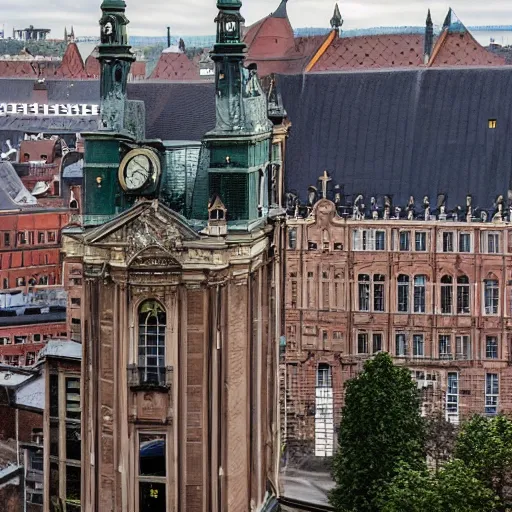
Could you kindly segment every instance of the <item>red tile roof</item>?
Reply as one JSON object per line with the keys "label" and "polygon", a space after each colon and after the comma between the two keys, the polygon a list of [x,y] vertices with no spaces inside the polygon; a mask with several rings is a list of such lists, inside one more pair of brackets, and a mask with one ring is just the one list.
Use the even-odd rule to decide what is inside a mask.
{"label": "red tile roof", "polygon": [[131,74],[133,79],[140,80],[142,80],[146,78],[146,62],[144,61],[136,61],[134,62],[133,62],[130,70],[130,74]]}
{"label": "red tile roof", "polygon": [[445,31],[438,40],[434,48],[430,64],[428,65],[434,67],[463,65],[468,66],[499,66],[507,64],[505,59],[488,51],[475,40],[469,31],[453,32]]}
{"label": "red tile roof", "polygon": [[100,77],[101,69],[100,63],[93,53],[87,57],[87,58],[85,62],[85,68],[87,75],[91,78],[98,78]]}
{"label": "red tile roof", "polygon": [[84,63],[77,46],[75,43],[70,43],[67,47],[60,66],[56,71],[54,76],[57,78],[61,78],[84,79],[89,77],[86,72]]}
{"label": "red tile roof", "polygon": [[161,55],[156,67],[150,77],[150,79],[161,80],[199,80],[199,71],[184,53],[178,53],[164,52]]}
{"label": "red tile roof", "polygon": [[311,71],[334,71],[346,69],[365,69],[395,67],[417,67],[423,65],[423,35],[377,35],[375,36],[365,36],[335,39]]}

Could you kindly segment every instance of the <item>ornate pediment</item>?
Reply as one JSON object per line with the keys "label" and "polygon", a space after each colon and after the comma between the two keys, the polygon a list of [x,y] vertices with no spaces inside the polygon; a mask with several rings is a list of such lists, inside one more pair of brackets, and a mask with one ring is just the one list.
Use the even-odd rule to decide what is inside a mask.
{"label": "ornate pediment", "polygon": [[154,261],[155,265],[161,267],[179,266],[177,255],[181,252],[184,242],[198,239],[199,235],[192,230],[183,218],[157,201],[146,201],[138,204],[134,207],[109,223],[90,232],[83,238],[86,245],[104,249],[109,248],[121,249],[124,254],[124,260],[126,264],[146,267],[152,265],[148,262]]}

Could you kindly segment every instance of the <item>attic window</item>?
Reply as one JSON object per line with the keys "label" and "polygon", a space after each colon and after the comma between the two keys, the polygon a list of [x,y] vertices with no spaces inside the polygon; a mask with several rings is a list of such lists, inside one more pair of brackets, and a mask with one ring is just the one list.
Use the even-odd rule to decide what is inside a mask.
{"label": "attic window", "polygon": [[489,119],[488,123],[489,129],[496,129],[497,125],[497,120],[495,119]]}

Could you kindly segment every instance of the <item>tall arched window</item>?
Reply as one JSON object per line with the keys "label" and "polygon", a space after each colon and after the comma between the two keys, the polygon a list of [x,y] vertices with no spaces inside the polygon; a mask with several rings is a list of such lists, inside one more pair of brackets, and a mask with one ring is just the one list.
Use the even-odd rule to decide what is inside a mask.
{"label": "tall arched window", "polygon": [[165,342],[166,320],[166,313],[162,305],[155,300],[149,300],[142,303],[139,308],[138,317],[139,325],[138,348],[138,363],[140,374],[140,382],[152,384],[165,384]]}
{"label": "tall arched window", "polygon": [[469,279],[466,275],[462,275],[457,278],[457,314],[470,314],[470,284]]}
{"label": "tall arched window", "polygon": [[453,314],[453,277],[446,275],[441,278],[441,314]]}
{"label": "tall arched window", "polygon": [[398,312],[409,312],[409,284],[410,280],[409,276],[405,275],[398,275],[398,292],[397,296],[398,300]]}

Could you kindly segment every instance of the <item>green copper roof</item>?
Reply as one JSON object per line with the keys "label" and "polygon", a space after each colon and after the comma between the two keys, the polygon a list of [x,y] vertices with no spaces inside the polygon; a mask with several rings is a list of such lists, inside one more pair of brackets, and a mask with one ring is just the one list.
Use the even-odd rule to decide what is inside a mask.
{"label": "green copper roof", "polygon": [[116,9],[125,10],[126,8],[126,2],[123,0],[103,0],[101,7],[102,10],[109,9]]}
{"label": "green copper roof", "polygon": [[228,8],[229,9],[241,8],[242,4],[241,0],[217,0],[217,8],[222,9]]}

